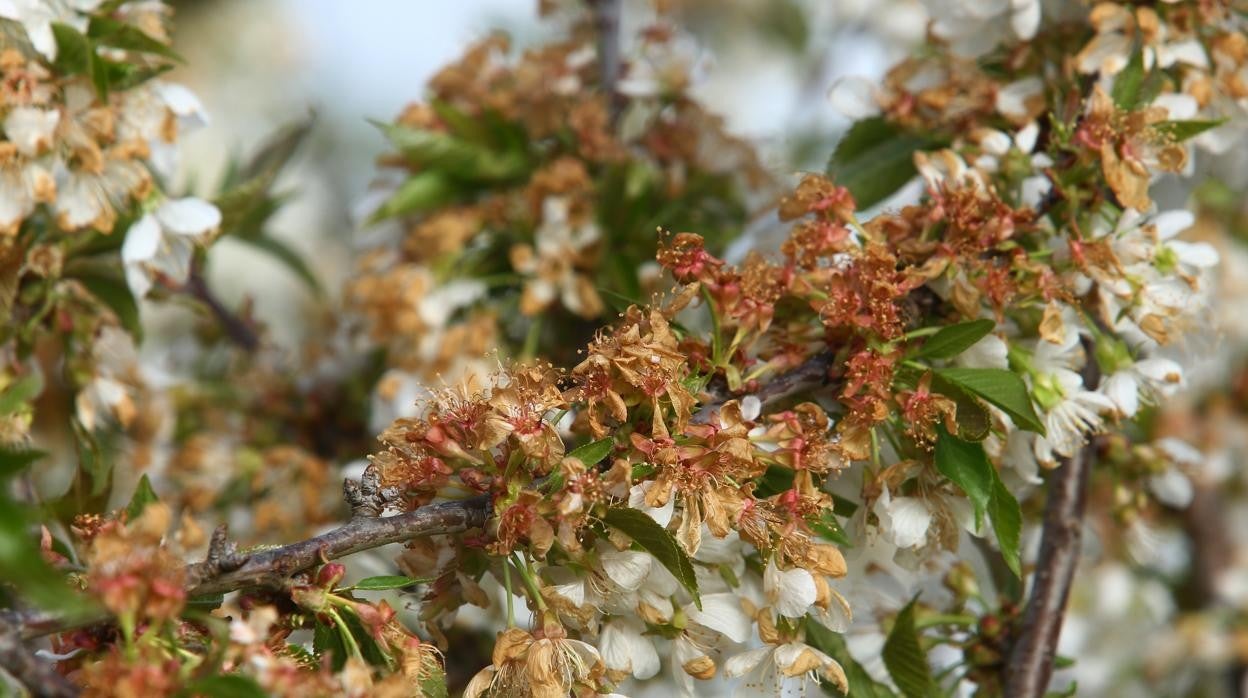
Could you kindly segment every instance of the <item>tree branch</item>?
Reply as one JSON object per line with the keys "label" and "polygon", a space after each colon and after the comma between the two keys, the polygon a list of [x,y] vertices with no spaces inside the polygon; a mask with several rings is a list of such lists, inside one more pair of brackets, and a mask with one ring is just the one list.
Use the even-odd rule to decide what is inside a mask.
{"label": "tree branch", "polygon": [[[1089,439],[1088,443],[1058,467],[1051,478],[1045,510],[1041,544],[1033,579],[1032,592],[1018,633],[1014,640],[1004,671],[1005,695],[1014,698],[1040,698],[1045,695],[1052,675],[1058,642],[1071,586],[1080,557],[1084,514],[1089,477],[1096,458],[1096,439]],[[1084,341],[1088,362],[1083,372],[1084,386],[1098,385],[1100,373],[1089,344]]]}
{"label": "tree branch", "polygon": [[[472,499],[434,504],[398,515],[381,517],[356,513],[346,524],[313,538],[250,554],[240,553],[226,540],[223,526],[214,532],[207,559],[188,566],[188,597],[219,594],[247,588],[283,588],[291,576],[310,569],[323,562],[392,543],[401,542],[424,536],[459,532],[483,526],[488,518],[491,501],[487,495]],[[23,638],[31,639],[105,621],[109,617],[100,614],[73,616],[34,613],[17,616]]]}
{"label": "tree branch", "polygon": [[760,400],[761,405],[765,408],[803,391],[832,384],[832,380],[829,374],[837,353],[829,348],[811,356],[793,369],[778,374],[774,379],[763,385],[756,392],[733,395],[722,385],[707,389],[712,399],[702,405],[692,418],[693,423],[708,423],[717,416],[721,407],[730,400],[753,396]]}
{"label": "tree branch", "polygon": [[621,0],[589,0],[594,14],[594,23],[598,38],[598,49],[602,88],[608,100],[608,109],[612,124],[616,122],[625,105],[617,89],[621,68],[620,24],[621,12]]}
{"label": "tree branch", "polygon": [[260,339],[252,328],[242,319],[224,305],[209,288],[206,281],[198,269],[193,269],[182,289],[186,293],[203,303],[216,319],[229,339],[238,346],[250,352],[256,350],[260,345]]}

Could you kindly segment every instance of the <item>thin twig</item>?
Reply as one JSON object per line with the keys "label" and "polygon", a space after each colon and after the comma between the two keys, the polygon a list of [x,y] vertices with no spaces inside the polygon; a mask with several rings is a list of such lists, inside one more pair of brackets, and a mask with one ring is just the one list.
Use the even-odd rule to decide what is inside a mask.
{"label": "thin twig", "polygon": [[15,626],[0,619],[0,666],[15,679],[25,686],[32,695],[56,698],[78,696],[80,691],[64,677],[56,671],[53,663],[40,659],[22,642],[21,634]]}
{"label": "thin twig", "polygon": [[[1040,698],[1045,695],[1053,671],[1057,645],[1071,586],[1081,553],[1082,531],[1089,477],[1096,458],[1095,438],[1060,465],[1052,474],[1045,510],[1040,551],[1036,564],[1030,599],[1004,669],[1005,695],[1014,698]],[[1084,386],[1098,385],[1100,375],[1092,351],[1088,350],[1088,363],[1083,372]]]}
{"label": "thin twig", "polygon": [[248,351],[255,351],[260,345],[260,339],[251,326],[223,304],[209,288],[205,279],[198,269],[193,269],[183,287],[184,292],[203,303],[213,315],[221,326],[227,337],[238,346]]}
{"label": "thin twig", "polygon": [[[216,561],[210,549],[208,560],[187,566],[191,584],[187,592],[190,597],[214,595],[249,588],[283,588],[292,575],[308,570],[325,561],[340,558],[361,551],[429,535],[455,533],[483,526],[488,518],[490,498],[483,496],[466,500],[433,504],[402,514],[384,517],[356,515],[344,525],[312,538],[247,555],[239,564],[240,555],[223,541],[214,545],[220,552]],[[96,615],[66,616],[31,614],[21,617],[22,635],[29,639],[106,621],[108,616]],[[232,556],[227,562],[220,559],[221,555]]]}
{"label": "thin twig", "polygon": [[737,399],[750,395],[759,399],[762,407],[765,408],[800,392],[832,384],[829,372],[834,362],[836,353],[831,350],[824,350],[813,355],[792,369],[781,373],[752,393],[733,395],[723,386],[708,389],[711,399],[702,406],[692,418],[693,423],[707,423],[717,416],[721,407],[730,400]]}

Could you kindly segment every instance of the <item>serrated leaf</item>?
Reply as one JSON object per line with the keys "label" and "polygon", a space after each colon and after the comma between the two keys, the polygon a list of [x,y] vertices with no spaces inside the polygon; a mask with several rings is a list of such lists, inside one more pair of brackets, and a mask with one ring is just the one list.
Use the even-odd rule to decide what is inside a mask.
{"label": "serrated leaf", "polygon": [[199,679],[191,683],[182,691],[178,695],[189,698],[193,696],[205,698],[267,698],[268,694],[255,680],[250,677],[238,674],[220,674]]}
{"label": "serrated leaf", "polygon": [[265,234],[253,235],[240,235],[236,238],[266,253],[284,265],[300,279],[312,291],[318,295],[323,295],[323,289],[315,275],[302,256],[280,240]]}
{"label": "serrated leaf", "polygon": [[0,478],[7,478],[18,474],[34,462],[48,455],[45,451],[9,445],[0,444]]}
{"label": "serrated leaf", "polygon": [[1026,387],[1022,380],[1017,374],[1005,369],[983,368],[943,368],[934,369],[934,373],[941,378],[981,398],[1005,412],[1018,427],[1041,434],[1045,433],[1044,426],[1037,415]]}
{"label": "serrated leaf", "polygon": [[942,425],[937,425],[938,435],[935,447],[934,458],[935,465],[938,471],[962,490],[974,506],[977,527],[981,525],[993,495],[994,481],[996,477],[995,469],[980,444],[960,439],[949,434]]}
{"label": "serrated leaf", "polygon": [[1181,143],[1225,123],[1226,119],[1216,120],[1168,120],[1154,124],[1154,129],[1175,143]]}
{"label": "serrated leaf", "polygon": [[148,477],[145,473],[140,479],[129,503],[126,508],[127,521],[132,522],[137,520],[148,505],[154,502],[158,502],[159,498],[152,487]]}
{"label": "serrated leaf", "polygon": [[915,356],[934,359],[948,359],[957,356],[975,344],[989,334],[995,327],[995,321],[988,319],[980,319],[944,327],[927,339]]}
{"label": "serrated leaf", "polygon": [[840,141],[826,169],[836,184],[849,188],[859,209],[867,208],[891,195],[917,174],[913,161],[913,152],[933,149],[941,145],[942,141],[905,131],[881,117],[874,117],[856,122]]}
{"label": "serrated leaf", "polygon": [[927,658],[921,646],[914,618],[917,596],[899,612],[882,650],[882,659],[893,681],[907,698],[929,698],[933,692],[935,685]]}
{"label": "serrated leaf", "polygon": [[597,464],[610,454],[614,447],[614,440],[611,436],[606,438],[591,442],[578,447],[567,454],[567,457],[576,458],[589,468]]}
{"label": "serrated leaf", "polygon": [[150,36],[136,26],[105,17],[96,16],[91,19],[86,35],[101,45],[119,49],[159,55],[176,61],[183,62],[182,58],[169,46]]}
{"label": "serrated leaf", "polygon": [[821,684],[828,695],[848,696],[850,698],[895,698],[896,694],[887,686],[875,681],[870,674],[850,653],[842,635],[829,630],[808,616],[805,623],[806,635],[806,642],[813,647],[827,654],[839,663],[845,673],[850,689],[849,694],[845,694],[828,682]]}
{"label": "serrated leaf", "polygon": [[380,575],[366,578],[352,585],[351,589],[365,591],[375,591],[401,589],[416,584],[430,582],[431,578],[415,578],[399,575]]}
{"label": "serrated leaf", "polygon": [[430,667],[423,675],[419,682],[422,698],[448,698],[448,691],[445,671],[439,664],[435,667]]}
{"label": "serrated leaf", "polygon": [[626,534],[643,549],[650,553],[673,574],[677,581],[689,591],[700,610],[701,604],[696,575],[691,560],[672,535],[642,511],[629,508],[610,508],[603,519],[606,524]]}
{"label": "serrated leaf", "polygon": [[0,415],[11,414],[40,395],[43,390],[44,384],[42,372],[35,370],[14,381],[0,393]]}
{"label": "serrated leaf", "polygon": [[403,183],[393,195],[370,216],[369,222],[374,223],[388,218],[427,211],[441,206],[452,200],[456,194],[456,188],[447,177],[437,171],[426,171],[413,176]]}
{"label": "serrated leaf", "polygon": [[1021,578],[1021,533],[1022,517],[1019,503],[1006,487],[994,470],[992,495],[988,505],[988,514],[996,535],[999,547],[1007,566],[1016,576]]}

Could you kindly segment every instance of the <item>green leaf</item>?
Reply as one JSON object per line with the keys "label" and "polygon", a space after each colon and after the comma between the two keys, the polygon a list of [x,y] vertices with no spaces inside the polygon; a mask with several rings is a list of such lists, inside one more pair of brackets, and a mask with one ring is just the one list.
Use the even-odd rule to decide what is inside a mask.
{"label": "green leaf", "polygon": [[101,16],[95,16],[91,20],[87,33],[88,37],[95,39],[99,45],[144,53],[155,54],[181,62],[185,61],[167,45],[148,35],[136,26]]}
{"label": "green leaf", "polygon": [[1225,123],[1226,119],[1216,120],[1167,120],[1155,124],[1154,129],[1176,143],[1182,143],[1204,132],[1217,127]]}
{"label": "green leaf", "polygon": [[937,470],[962,490],[974,506],[977,527],[981,525],[983,517],[991,501],[996,473],[981,444],[959,439],[949,434],[942,425],[938,425],[938,436],[935,448],[934,459]]}
{"label": "green leaf", "polygon": [[840,141],[827,167],[827,171],[837,184],[849,188],[859,209],[864,209],[888,197],[917,174],[912,158],[915,151],[929,150],[940,146],[943,141],[905,131],[881,117],[874,117],[856,122]]}
{"label": "green leaf", "polygon": [[422,698],[448,698],[448,691],[445,671],[439,663],[435,666],[431,666],[420,680],[420,687]]}
{"label": "green leaf", "polygon": [[980,319],[941,328],[925,342],[915,356],[934,359],[948,359],[958,355],[978,342],[991,332],[995,326],[995,322],[990,319]]}
{"label": "green leaf", "polygon": [[610,508],[604,517],[604,522],[629,536],[642,548],[659,560],[690,593],[699,609],[701,605],[696,576],[691,561],[685,552],[671,535],[648,515],[638,510],[629,508]]}
{"label": "green leaf", "polygon": [[769,465],[763,475],[756,480],[755,496],[759,498],[766,498],[787,490],[792,489],[795,476],[795,472],[790,468],[777,465]]}
{"label": "green leaf", "polygon": [[32,522],[29,509],[4,497],[0,502],[0,581],[13,585],[22,596],[42,608],[76,613],[84,608],[81,600],[72,590],[62,575],[45,562],[31,527]]}
{"label": "green leaf", "polygon": [[844,547],[852,547],[852,542],[846,534],[832,511],[824,510],[819,518],[809,522],[811,529],[824,538]]}
{"label": "green leaf", "polygon": [[365,591],[375,591],[401,589],[416,584],[429,582],[433,578],[414,578],[398,575],[371,576],[352,585],[351,589]]}
{"label": "green leaf", "polygon": [[197,696],[205,698],[267,698],[267,694],[264,690],[255,680],[250,677],[238,674],[220,674],[199,679],[189,684],[179,695],[188,697]]}
{"label": "green leaf", "polygon": [[280,240],[264,233],[257,235],[238,235],[238,239],[268,254],[283,264],[291,271],[317,295],[323,295],[324,291],[315,275],[302,256]]}
{"label": "green leaf", "polygon": [[0,444],[0,478],[8,478],[18,474],[32,463],[48,455],[45,451],[9,445]]}
{"label": "green leaf", "polygon": [[614,447],[614,440],[611,436],[606,438],[591,442],[578,447],[567,454],[567,457],[576,458],[589,468],[597,464],[610,454]]}
{"label": "green leaf", "polygon": [[396,216],[427,211],[441,206],[452,200],[457,192],[456,188],[447,177],[437,171],[426,171],[411,177],[384,203],[370,217],[369,222],[373,223]]}
{"label": "green leaf", "polygon": [[159,498],[152,487],[147,474],[143,474],[129,503],[126,508],[127,520],[129,522],[137,521],[149,503],[159,502]]}
{"label": "green leaf", "polygon": [[920,643],[914,617],[917,595],[899,613],[882,649],[882,659],[894,682],[907,698],[929,698],[933,693],[936,685],[932,677],[929,663]]}
{"label": "green leaf", "polygon": [[437,170],[465,180],[490,182],[511,179],[525,172],[527,165],[523,153],[516,151],[497,153],[482,146],[471,143],[446,133],[394,124],[374,123],[411,164],[424,168]]}
{"label": "green leaf", "polygon": [[0,395],[0,415],[12,414],[42,393],[44,385],[43,377],[41,371],[35,370],[12,382]]}
{"label": "green leaf", "polygon": [[845,694],[829,683],[823,683],[824,691],[831,695],[849,696],[853,698],[895,698],[896,694],[887,686],[875,681],[870,674],[850,653],[842,636],[826,628],[808,616],[805,623],[807,643],[828,655],[838,662],[844,671],[850,688],[849,694]]}
{"label": "green leaf", "polygon": [[331,659],[331,669],[336,672],[341,670],[348,658],[348,652],[345,644],[338,630],[334,627],[323,623],[316,622],[313,633],[313,650],[319,658],[323,658],[328,654]]}
{"label": "green leaf", "polygon": [[1006,487],[994,470],[992,495],[988,505],[988,514],[993,526],[1001,552],[1008,568],[1017,576],[1021,578],[1021,555],[1020,551],[1022,515],[1019,503]]}
{"label": "green leaf", "polygon": [[1145,71],[1143,63],[1143,53],[1137,44],[1133,49],[1132,54],[1126,67],[1115,76],[1111,94],[1114,103],[1121,109],[1132,110],[1139,104],[1139,98],[1145,75]]}
{"label": "green leaf", "polygon": [[55,64],[59,71],[69,74],[90,74],[94,56],[94,49],[86,36],[70,25],[59,23],[53,23],[51,27],[57,46],[57,56]]}
{"label": "green leaf", "polygon": [[945,368],[933,370],[937,376],[983,399],[1001,409],[1021,428],[1041,434],[1045,433],[1044,426],[1037,415],[1026,387],[1021,378],[1015,373],[1005,369],[981,368]]}
{"label": "green leaf", "polygon": [[119,274],[115,275],[92,274],[77,277],[90,293],[115,313],[122,326],[132,337],[137,344],[142,341],[143,331],[138,304],[132,294],[129,287]]}

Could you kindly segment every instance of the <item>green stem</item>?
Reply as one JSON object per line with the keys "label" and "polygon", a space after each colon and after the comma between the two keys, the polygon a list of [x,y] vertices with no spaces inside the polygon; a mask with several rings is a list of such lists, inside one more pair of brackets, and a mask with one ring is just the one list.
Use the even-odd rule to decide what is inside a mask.
{"label": "green stem", "polygon": [[502,560],[503,572],[503,578],[504,588],[506,592],[506,607],[508,628],[515,628],[514,607],[514,597],[511,576],[511,564],[509,559],[505,558]]}
{"label": "green stem", "polygon": [[529,328],[525,338],[522,350],[520,356],[521,360],[527,360],[535,357],[540,339],[542,326],[542,315],[536,315],[531,319]]}
{"label": "green stem", "polygon": [[530,596],[540,611],[548,610],[546,604],[541,594],[535,578],[527,563],[521,558],[519,553],[517,553],[517,563],[516,567],[522,578]]}
{"label": "green stem", "polygon": [[358,644],[341,616],[336,609],[329,609],[328,614],[335,622],[338,630],[351,656],[356,659],[363,661],[362,653]]}

